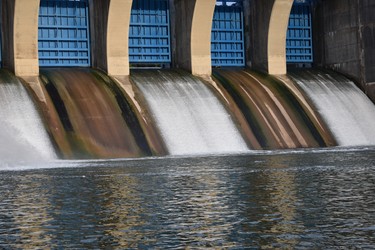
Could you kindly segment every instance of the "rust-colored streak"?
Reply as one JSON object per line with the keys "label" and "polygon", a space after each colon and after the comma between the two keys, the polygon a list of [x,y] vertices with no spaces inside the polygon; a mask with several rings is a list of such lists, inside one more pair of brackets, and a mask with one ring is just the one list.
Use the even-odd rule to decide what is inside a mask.
{"label": "rust-colored streak", "polygon": [[311,121],[319,132],[319,133],[322,137],[324,141],[326,146],[337,146],[337,143],[332,134],[330,130],[324,122],[317,111],[316,110],[312,105],[307,97],[296,85],[291,78],[287,75],[282,75],[284,76],[278,76],[278,77],[283,83],[293,94],[298,100],[301,104],[306,113],[309,117]]}
{"label": "rust-colored streak", "polygon": [[48,84],[53,84],[62,100],[64,106],[68,117],[60,117],[69,121],[71,125],[69,133],[71,142],[76,151],[77,157],[99,157],[103,158],[118,157],[137,157],[145,154],[138,145],[131,131],[121,114],[121,110],[111,89],[102,81],[91,73],[89,69],[50,69],[41,71],[43,75],[48,78]]}
{"label": "rust-colored streak", "polygon": [[146,139],[151,151],[152,155],[160,156],[169,154],[163,140],[157,127],[152,117],[149,113],[146,102],[142,94],[135,84],[131,80],[128,76],[116,76],[112,78],[118,83],[124,96],[129,102],[134,104],[134,112],[144,132]]}
{"label": "rust-colored streak", "polygon": [[309,119],[309,117],[293,94],[279,81],[272,77],[255,72],[244,70],[214,70],[214,76],[219,79],[224,87],[233,97],[234,94],[237,98],[233,98],[240,107],[259,142],[262,147],[266,149],[297,148],[325,146],[325,143],[315,126]]}

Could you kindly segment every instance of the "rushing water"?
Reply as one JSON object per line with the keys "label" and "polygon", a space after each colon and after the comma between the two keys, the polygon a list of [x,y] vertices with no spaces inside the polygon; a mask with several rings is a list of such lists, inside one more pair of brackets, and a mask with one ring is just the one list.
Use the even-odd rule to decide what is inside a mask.
{"label": "rushing water", "polygon": [[1,145],[0,150],[0,157],[1,161],[28,160],[36,160],[40,161],[42,159],[49,160],[57,158],[54,149],[54,148],[46,131],[41,118],[31,98],[19,80],[6,70],[0,70],[0,141]]}
{"label": "rushing water", "polygon": [[159,249],[198,248],[263,248],[334,249],[340,247],[349,248],[373,248],[375,242],[375,147],[369,148],[340,148],[285,151],[262,151],[246,155],[157,158],[149,158],[134,160],[91,161],[58,161],[47,164],[15,164],[11,166],[0,163],[0,249],[40,248],[61,249],[98,249],[155,248]]}
{"label": "rushing water", "polygon": [[179,71],[136,71],[132,73],[132,78],[137,84],[144,95],[164,139],[167,147],[170,154],[175,155],[196,154],[246,152],[248,149],[245,142],[228,113],[217,98],[202,81],[186,73]]}
{"label": "rushing water", "polygon": [[294,72],[290,75],[311,99],[315,106],[326,122],[334,135],[340,146],[375,145],[375,106],[370,100],[360,89],[356,87],[354,83],[346,78],[334,72],[311,70]]}

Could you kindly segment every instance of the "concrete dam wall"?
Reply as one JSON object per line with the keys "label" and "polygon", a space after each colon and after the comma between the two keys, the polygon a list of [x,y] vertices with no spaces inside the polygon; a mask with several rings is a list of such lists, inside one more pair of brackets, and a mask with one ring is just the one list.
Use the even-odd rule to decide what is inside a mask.
{"label": "concrete dam wall", "polygon": [[[61,158],[106,158],[196,154],[247,153],[253,150],[337,146],[350,146],[351,137],[336,131],[334,115],[326,115],[314,93],[321,88],[332,95],[348,98],[359,91],[351,81],[330,71],[326,72],[295,73],[295,68],[320,66],[335,70],[355,80],[364,93],[372,97],[372,27],[374,23],[365,8],[371,9],[374,5],[365,1],[355,5],[322,1],[264,0],[241,1],[189,0],[144,0],[122,1],[81,0],[77,1],[53,0],[1,0],[1,25],[2,37],[1,64],[18,84],[23,84],[33,100],[45,128],[38,126],[42,133],[46,132],[52,146]],[[361,123],[347,123],[349,127],[358,127],[361,135],[354,145],[370,145],[375,144],[368,131],[375,130],[371,119],[374,106],[365,95],[356,95],[355,107],[370,115],[354,119],[362,119]],[[351,103],[329,101],[322,106],[350,110]],[[3,116],[2,120],[7,123],[10,118]],[[10,99],[18,97],[10,92]]]}

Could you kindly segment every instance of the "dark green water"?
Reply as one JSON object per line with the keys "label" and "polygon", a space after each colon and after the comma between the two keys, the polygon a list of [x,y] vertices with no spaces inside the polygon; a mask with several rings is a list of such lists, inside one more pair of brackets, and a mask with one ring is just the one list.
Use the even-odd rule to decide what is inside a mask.
{"label": "dark green water", "polygon": [[24,163],[2,164],[0,174],[0,249],[83,249],[140,249],[217,248],[241,249],[246,248],[293,248],[302,249],[373,248],[375,241],[375,148],[347,148],[283,151],[263,151],[245,155],[172,158],[159,158],[132,160],[94,161],[61,161],[45,163]]}

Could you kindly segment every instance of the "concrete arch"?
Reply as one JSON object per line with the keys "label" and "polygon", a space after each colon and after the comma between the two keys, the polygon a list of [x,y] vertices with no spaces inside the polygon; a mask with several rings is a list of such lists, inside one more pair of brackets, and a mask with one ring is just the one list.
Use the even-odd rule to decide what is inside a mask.
{"label": "concrete arch", "polygon": [[39,76],[38,51],[38,17],[40,1],[38,0],[15,0],[14,11],[13,41],[14,55],[14,71],[17,76]]}
{"label": "concrete arch", "polygon": [[286,37],[290,13],[294,0],[275,0],[272,9],[269,26],[268,33],[267,58],[268,56],[268,73],[275,75],[286,74],[287,71],[286,66]]}
{"label": "concrete arch", "polygon": [[129,62],[128,43],[128,39],[130,23],[130,19],[132,4],[132,0],[111,0],[109,7],[107,30],[107,70],[108,74],[113,75],[129,75]]}
{"label": "concrete arch", "polygon": [[212,70],[211,65],[211,39],[212,21],[214,13],[215,8],[216,0],[196,0],[195,5],[194,12],[192,20],[191,37],[191,66],[192,74],[197,75],[211,75]]}

